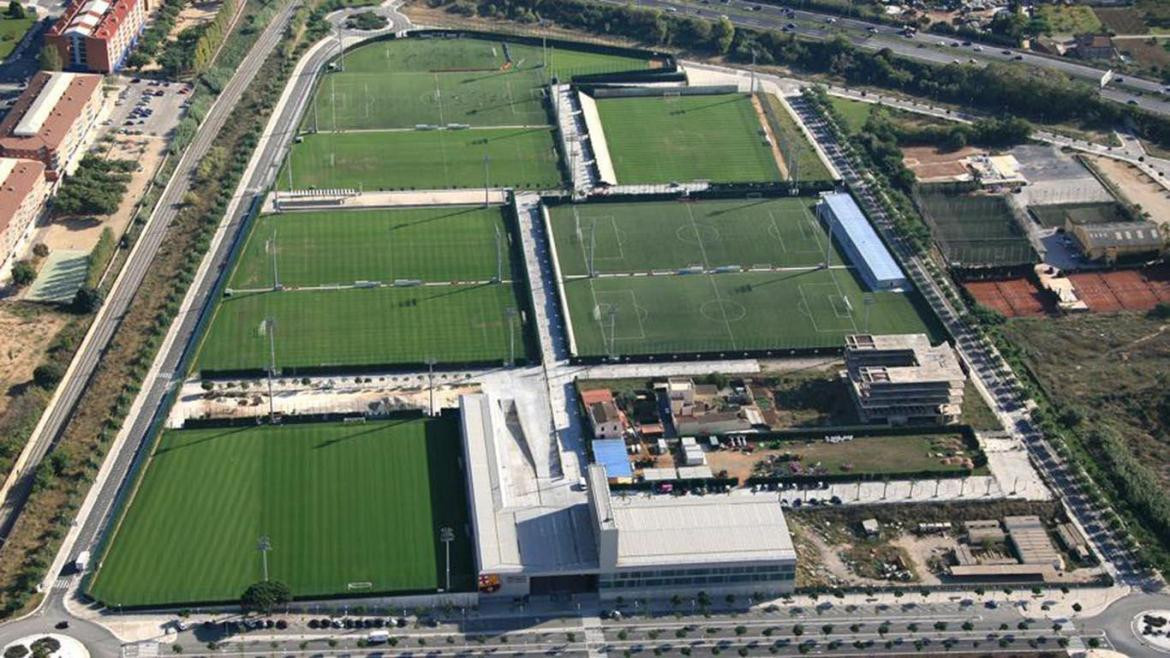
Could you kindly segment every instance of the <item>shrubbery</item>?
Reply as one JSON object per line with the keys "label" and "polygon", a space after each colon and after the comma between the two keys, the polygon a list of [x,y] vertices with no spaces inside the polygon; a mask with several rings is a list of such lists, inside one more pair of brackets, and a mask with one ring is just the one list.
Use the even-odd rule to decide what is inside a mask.
{"label": "shrubbery", "polygon": [[101,159],[92,155],[86,155],[73,175],[67,177],[60,187],[53,201],[53,213],[59,216],[94,215],[109,215],[116,211],[126,191],[131,177],[129,173],[139,165],[132,160]]}

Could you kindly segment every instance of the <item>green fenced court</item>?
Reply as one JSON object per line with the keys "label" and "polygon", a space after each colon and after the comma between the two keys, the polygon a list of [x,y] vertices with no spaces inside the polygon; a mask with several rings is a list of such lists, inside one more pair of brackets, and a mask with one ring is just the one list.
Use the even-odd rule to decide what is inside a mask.
{"label": "green fenced court", "polygon": [[[814,267],[826,262],[827,234],[814,215],[815,198],[790,197],[686,202],[674,201],[631,203],[566,204],[549,207],[552,230],[562,274],[568,276],[589,274],[589,262],[596,273],[619,273],[669,270],[698,265],[709,269],[723,266],[760,267]],[[835,264],[842,264],[842,256],[834,247],[829,259]]]}
{"label": "green fenced court", "polygon": [[463,474],[460,465],[460,426],[457,414],[431,418],[410,417],[353,424],[324,423],[165,431],[160,439],[137,492],[118,525],[88,592],[108,607],[158,606],[237,601],[246,587],[263,579],[259,539],[267,536],[271,548],[267,553],[268,577],[288,584],[296,597],[311,597],[433,592],[445,586],[445,553],[438,534],[444,526],[454,531],[451,553],[452,590],[473,590],[475,576]]}
{"label": "green fenced court", "polygon": [[851,271],[842,268],[775,272],[584,278],[566,280],[564,284],[578,356],[658,355],[719,352],[758,351],[842,347],[847,334],[863,332],[884,333],[929,333],[938,341],[941,333],[922,311],[915,295],[889,292],[865,293]]}
{"label": "green fenced court", "polygon": [[511,271],[510,240],[502,207],[448,207],[436,208],[289,212],[258,217],[228,285],[235,290],[273,288],[275,275],[283,287],[346,285],[359,281],[391,282],[396,279],[418,279],[426,281],[489,281],[498,275],[497,247],[502,267],[502,279],[508,279]]}
{"label": "green fenced court", "polygon": [[519,316],[509,317],[508,309],[524,309],[516,288],[509,283],[472,285],[432,285],[403,287],[320,289],[238,294],[221,300],[201,348],[196,366],[205,373],[267,370],[270,357],[267,318],[273,319],[276,366],[287,373],[355,367],[374,367],[406,364],[419,365],[431,356],[441,363],[503,363],[513,352],[518,360],[526,354]]}
{"label": "green fenced court", "polygon": [[714,182],[773,182],[782,179],[770,146],[761,134],[762,125],[748,95],[740,94],[695,96],[658,96],[597,99],[597,104],[610,156],[619,184],[642,184],[708,180]]}
{"label": "green fenced court", "polygon": [[462,123],[474,126],[544,125],[550,123],[543,99],[550,77],[647,69],[650,60],[615,55],[533,46],[498,40],[471,38],[410,38],[381,41],[358,47],[344,56],[344,70],[335,69],[328,71],[317,88],[313,103],[301,126],[306,130],[337,130],[411,128],[418,124]]}
{"label": "green fenced court", "polygon": [[976,267],[1010,266],[1037,262],[1038,257],[1022,228],[1018,224],[1006,199],[998,195],[951,193],[932,191],[918,192],[914,197],[948,261],[961,266]]}
{"label": "green fenced court", "polygon": [[557,187],[562,183],[552,128],[496,128],[488,129],[421,131],[415,130],[310,134],[295,145],[277,180],[278,189],[352,188],[366,191],[389,190],[467,188],[498,187],[546,189]]}

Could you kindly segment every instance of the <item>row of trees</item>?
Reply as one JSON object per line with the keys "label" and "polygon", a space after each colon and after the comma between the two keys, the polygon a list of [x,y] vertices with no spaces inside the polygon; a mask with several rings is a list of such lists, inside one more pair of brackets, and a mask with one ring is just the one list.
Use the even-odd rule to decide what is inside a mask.
{"label": "row of trees", "polygon": [[238,11],[239,7],[237,0],[223,0],[219,9],[214,19],[204,27],[194,47],[192,58],[192,70],[196,73],[202,73],[210,67],[218,50],[228,35],[233,21]]}
{"label": "row of trees", "polygon": [[152,22],[143,32],[133,52],[126,60],[127,67],[139,69],[151,63],[158,54],[160,49],[165,43],[167,37],[174,26],[183,5],[183,0],[163,0]]}
{"label": "row of trees", "polygon": [[139,165],[132,160],[104,159],[87,154],[82,160],[74,174],[67,177],[61,185],[53,202],[53,213],[58,216],[97,215],[109,215],[116,211],[126,192],[132,171]]}

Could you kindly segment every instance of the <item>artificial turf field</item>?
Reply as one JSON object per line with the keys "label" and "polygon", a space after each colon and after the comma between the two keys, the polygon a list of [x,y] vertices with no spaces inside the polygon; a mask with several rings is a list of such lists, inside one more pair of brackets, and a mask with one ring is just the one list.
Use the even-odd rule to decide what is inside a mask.
{"label": "artificial turf field", "polygon": [[345,55],[344,70],[329,70],[317,90],[313,107],[302,124],[305,129],[335,130],[411,128],[419,124],[461,123],[476,126],[548,125],[549,121],[542,99],[551,74],[564,79],[574,74],[640,70],[650,66],[646,59],[580,51],[549,49],[549,67],[544,66],[545,55],[540,47],[508,42],[506,49],[511,62],[506,57],[504,41],[471,38],[431,39],[410,38],[375,42],[355,49]]}
{"label": "artificial turf field", "polygon": [[864,304],[865,294],[851,270],[841,268],[768,272],[567,279],[564,285],[578,356],[623,355],[648,355],[775,350],[779,355],[790,349],[842,347],[845,335],[859,332],[888,333],[926,333],[940,339],[937,328],[922,315],[913,295],[887,292],[872,293],[872,305]]}
{"label": "artificial turf field", "polygon": [[675,181],[708,180],[714,182],[773,182],[781,179],[771,148],[760,135],[761,124],[749,97],[743,93],[705,96],[598,98],[597,104],[609,153],[619,184],[665,183]]}
{"label": "artificial turf field", "polygon": [[472,548],[461,459],[459,416],[452,414],[432,419],[408,418],[352,424],[324,423],[165,431],[90,587],[89,594],[109,606],[150,606],[238,600],[245,587],[262,579],[261,557],[256,547],[261,536],[270,538],[269,577],[287,583],[297,597],[385,593],[432,592],[445,585],[445,557],[437,532],[446,525],[456,532],[451,547],[452,590],[468,590],[474,587]]}
{"label": "artificial turf field", "polygon": [[[730,266],[814,267],[826,261],[827,234],[814,217],[815,199],[807,197],[740,199],[692,202],[666,201],[661,202],[570,204],[551,206],[549,211],[561,272],[568,276],[589,274],[587,263],[591,252],[594,270],[599,273],[641,272],[701,265],[707,268]],[[834,246],[832,262],[839,265],[843,258]]]}
{"label": "artificial turf field", "polygon": [[508,318],[506,308],[524,309],[516,285],[501,283],[497,284],[325,289],[241,293],[221,300],[200,350],[197,366],[203,373],[265,370],[269,361],[269,341],[264,320],[271,317],[275,323],[275,361],[286,374],[352,367],[420,365],[430,356],[440,363],[498,363],[509,360],[512,339],[517,360],[526,354],[520,317]]}
{"label": "artificial turf field", "polygon": [[280,213],[258,217],[228,285],[237,290],[273,287],[272,244],[275,236],[276,268],[282,287],[348,285],[360,280],[389,283],[395,279],[420,279],[426,281],[488,281],[497,275],[497,235],[502,242],[503,278],[507,279],[511,271],[509,236],[501,207],[445,207],[435,208],[380,210],[356,210]]}
{"label": "artificial turf field", "polygon": [[552,128],[486,128],[466,130],[419,131],[412,130],[306,134],[291,150],[291,173],[287,161],[277,180],[278,189],[349,188],[367,191],[417,189],[482,188],[485,183],[485,155],[488,159],[487,182],[491,187],[550,189],[562,184]]}

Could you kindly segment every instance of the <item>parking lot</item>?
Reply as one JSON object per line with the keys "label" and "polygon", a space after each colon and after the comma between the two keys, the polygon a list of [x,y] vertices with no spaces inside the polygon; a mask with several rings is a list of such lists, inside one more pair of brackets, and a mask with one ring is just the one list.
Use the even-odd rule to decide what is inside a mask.
{"label": "parking lot", "polygon": [[135,78],[127,83],[119,93],[114,109],[109,118],[111,131],[134,135],[142,135],[164,137],[176,126],[186,109],[192,86],[186,83],[151,80]]}

